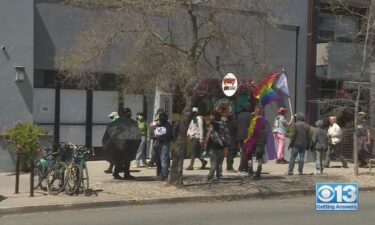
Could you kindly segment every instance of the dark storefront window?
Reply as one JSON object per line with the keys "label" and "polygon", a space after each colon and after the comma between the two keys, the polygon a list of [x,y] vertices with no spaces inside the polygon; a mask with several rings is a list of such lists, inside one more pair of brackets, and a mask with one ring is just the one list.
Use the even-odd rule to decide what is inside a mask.
{"label": "dark storefront window", "polygon": [[[56,88],[56,78],[58,75],[58,71],[50,70],[35,70],[34,73],[34,87],[37,88]],[[113,91],[117,89],[116,84],[116,74],[110,73],[103,73],[105,74],[100,74],[92,75],[97,77],[97,81],[94,90],[111,91]],[[61,87],[63,89],[83,89],[78,86],[78,82],[77,82],[73,80],[63,80]]]}

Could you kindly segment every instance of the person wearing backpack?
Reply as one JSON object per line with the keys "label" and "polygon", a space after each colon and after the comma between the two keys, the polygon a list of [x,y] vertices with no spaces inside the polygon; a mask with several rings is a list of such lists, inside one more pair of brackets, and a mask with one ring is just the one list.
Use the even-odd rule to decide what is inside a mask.
{"label": "person wearing backpack", "polygon": [[286,132],[288,126],[290,126],[293,120],[293,117],[290,118],[292,119],[288,122],[285,117],[287,110],[286,108],[280,107],[278,110],[277,115],[274,121],[273,131],[274,137],[277,141],[278,145],[277,150],[277,158],[276,163],[280,164],[284,164],[288,163],[288,161],[284,159],[285,146]]}
{"label": "person wearing backpack", "polygon": [[[208,181],[219,181],[222,176],[222,166],[224,158],[224,149],[227,145],[225,138],[225,130],[227,130],[224,123],[221,119],[221,114],[217,110],[212,112],[213,118],[208,127],[207,133],[204,146],[204,149],[209,149],[210,157],[210,164],[211,164],[209,173],[207,177]],[[214,179],[215,171],[216,173],[216,179]]]}
{"label": "person wearing backpack", "polygon": [[204,121],[202,117],[203,116],[198,115],[198,108],[193,106],[192,111],[192,119],[190,123],[188,128],[187,135],[191,140],[191,158],[190,165],[185,169],[188,170],[193,170],[193,169],[195,158],[199,158],[202,164],[201,169],[205,169],[206,165],[207,165],[207,161],[202,158],[201,157],[202,152],[202,148],[204,144]]}

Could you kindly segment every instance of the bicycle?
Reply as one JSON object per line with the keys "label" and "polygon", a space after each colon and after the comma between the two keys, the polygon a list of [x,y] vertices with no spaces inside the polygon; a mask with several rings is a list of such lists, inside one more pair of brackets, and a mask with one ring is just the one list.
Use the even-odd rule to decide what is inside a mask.
{"label": "bicycle", "polygon": [[56,195],[60,193],[64,190],[65,186],[65,172],[67,168],[67,163],[69,158],[70,159],[73,152],[69,144],[64,143],[59,143],[59,144],[56,155],[56,161],[51,167],[48,172],[47,179],[47,190],[49,195]]}
{"label": "bicycle", "polygon": [[47,177],[49,170],[56,161],[57,154],[58,153],[54,152],[51,153],[52,149],[50,148],[45,148],[44,150],[45,154],[40,157],[36,160],[34,162],[34,189],[40,188],[42,190],[46,191],[47,189]]}
{"label": "bicycle", "polygon": [[94,155],[94,152],[84,146],[79,146],[73,145],[73,153],[71,161],[68,165],[65,174],[65,193],[69,195],[78,194],[84,191],[87,196],[89,188],[89,176],[86,161],[90,154]]}

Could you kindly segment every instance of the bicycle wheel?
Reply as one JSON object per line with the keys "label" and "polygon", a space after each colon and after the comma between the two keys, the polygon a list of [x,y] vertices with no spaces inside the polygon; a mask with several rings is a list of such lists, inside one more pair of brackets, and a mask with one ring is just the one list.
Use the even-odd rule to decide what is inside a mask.
{"label": "bicycle wheel", "polygon": [[65,193],[69,195],[78,194],[79,192],[81,180],[81,170],[80,166],[74,163],[71,163],[67,168],[65,172],[65,185],[64,183],[65,189]]}
{"label": "bicycle wheel", "polygon": [[38,162],[34,167],[34,189],[38,189],[39,188],[41,184],[42,176],[43,176],[42,173],[40,166],[40,165]]}
{"label": "bicycle wheel", "polygon": [[40,189],[46,191],[47,189],[47,177],[49,169],[48,169],[53,163],[53,161],[44,159],[40,159],[39,163],[38,161],[39,175],[39,185]]}
{"label": "bicycle wheel", "polygon": [[39,167],[40,176],[38,177],[40,178],[39,181],[39,186],[41,190],[46,191],[47,191],[47,180],[48,168],[44,167]]}
{"label": "bicycle wheel", "polygon": [[61,162],[57,162],[50,168],[47,177],[47,188],[48,194],[52,195],[56,195],[63,191],[64,189],[64,178],[66,167],[67,167],[65,163]]}
{"label": "bicycle wheel", "polygon": [[89,188],[89,175],[87,165],[85,161],[83,161],[82,164],[81,183],[81,187],[83,192],[87,191]]}

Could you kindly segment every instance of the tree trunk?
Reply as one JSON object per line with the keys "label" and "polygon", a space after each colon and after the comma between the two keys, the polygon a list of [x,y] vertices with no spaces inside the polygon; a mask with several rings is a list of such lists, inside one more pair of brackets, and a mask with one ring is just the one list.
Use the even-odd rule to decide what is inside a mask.
{"label": "tree trunk", "polygon": [[167,182],[171,185],[178,186],[182,186],[183,184],[183,168],[184,158],[186,150],[186,140],[187,140],[186,136],[188,127],[190,120],[190,113],[192,106],[192,96],[187,96],[187,94],[185,98],[186,100],[186,104],[183,112],[179,122],[179,127],[177,139],[177,145],[176,149],[174,149],[172,158],[173,158],[171,167],[169,181]]}
{"label": "tree trunk", "polygon": [[[369,103],[370,107],[369,111],[370,125],[371,139],[374,139],[374,135],[373,137],[374,131],[373,133],[375,126],[375,63],[371,63],[370,66],[369,73],[370,71],[370,101]],[[371,144],[370,148],[370,152],[373,153],[373,147]],[[370,140],[371,142],[369,143],[374,143]]]}
{"label": "tree trunk", "polygon": [[375,128],[375,63],[371,63],[370,66],[370,111],[369,115],[371,128]]}

